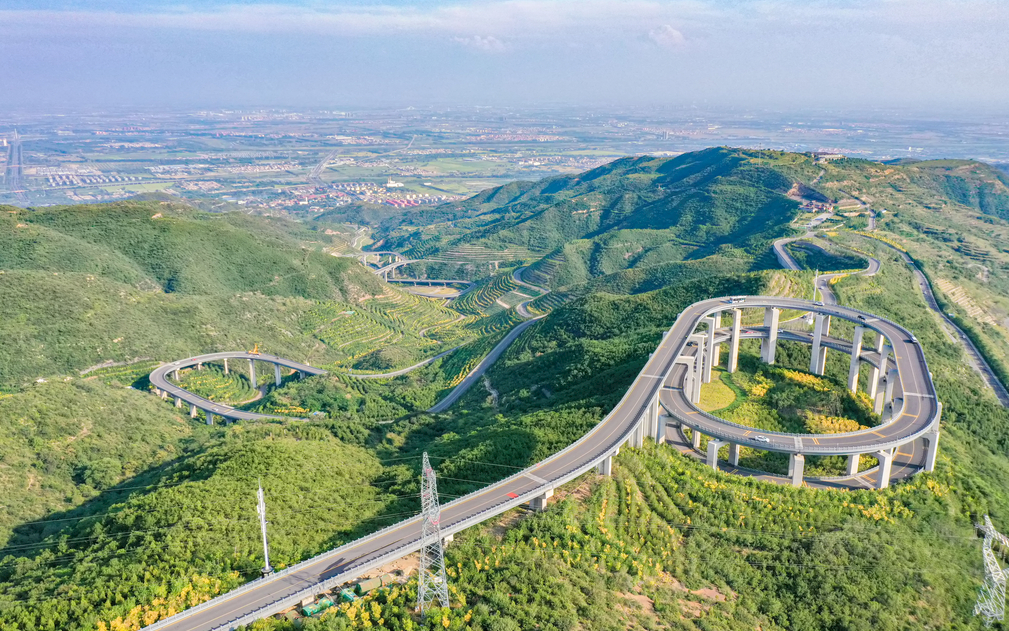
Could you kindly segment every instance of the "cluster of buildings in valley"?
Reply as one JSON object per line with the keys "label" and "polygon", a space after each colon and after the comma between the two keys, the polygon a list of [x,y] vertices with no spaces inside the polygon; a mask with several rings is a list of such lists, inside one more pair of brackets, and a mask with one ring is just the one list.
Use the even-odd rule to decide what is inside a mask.
{"label": "cluster of buildings in valley", "polygon": [[500,133],[487,133],[468,137],[464,140],[472,142],[543,142],[570,141],[574,140],[573,138],[551,134]]}
{"label": "cluster of buildings in valley", "polygon": [[464,198],[455,195],[419,193],[405,188],[403,183],[395,181],[390,178],[384,185],[371,182],[349,182],[334,184],[333,188],[347,197],[348,202],[352,200],[375,204],[386,205],[397,207],[410,207],[428,205],[435,205],[451,201],[457,201]]}

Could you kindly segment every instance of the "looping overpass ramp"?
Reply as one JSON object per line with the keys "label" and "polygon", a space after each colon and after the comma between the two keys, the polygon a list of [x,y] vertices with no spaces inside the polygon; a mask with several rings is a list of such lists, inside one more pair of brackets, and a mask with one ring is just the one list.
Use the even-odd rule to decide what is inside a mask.
{"label": "looping overpass ramp", "polygon": [[[708,435],[709,463],[717,467],[718,446],[730,444],[730,461],[740,446],[790,453],[793,482],[802,483],[802,463],[805,455],[853,455],[872,452],[884,468],[898,446],[923,439],[929,444],[924,470],[934,467],[941,409],[921,347],[907,330],[887,320],[852,309],[787,298],[752,296],[704,300],[686,308],[667,332],[617,405],[589,432],[567,448],[514,475],[441,506],[441,532],[446,537],[525,503],[542,511],[555,488],[595,468],[601,475],[610,475],[613,458],[625,444],[641,446],[647,434],[664,443],[670,426],[689,428],[693,436]],[[739,341],[748,336],[762,339],[762,359],[773,364],[779,332],[777,315],[782,308],[814,312],[817,321],[813,333],[780,333],[780,338],[811,342],[811,371],[822,374],[828,348],[852,352],[854,367],[865,361],[874,367],[873,381],[885,422],[867,431],[828,435],[795,435],[765,432],[761,441],[756,431],[709,415],[698,408],[700,383],[709,379],[719,344],[729,344],[729,369],[735,371]],[[303,599],[346,582],[420,549],[421,519],[409,519],[241,587],[148,627],[176,631],[232,629],[296,605]],[[855,322],[855,340],[847,341],[829,336],[830,317]],[[742,329],[741,309],[764,309],[766,326]],[[863,353],[862,340],[867,333],[874,333],[878,344]],[[732,316],[729,327],[721,327],[722,313]],[[890,476],[880,476],[882,488]]]}
{"label": "looping overpass ramp", "polygon": [[213,424],[215,415],[227,420],[248,420],[284,418],[280,416],[243,411],[220,403],[216,403],[186,390],[168,380],[168,376],[173,374],[177,381],[179,370],[195,367],[199,369],[206,363],[222,363],[226,374],[229,370],[229,360],[248,360],[250,380],[254,389],[258,387],[256,372],[256,362],[263,362],[274,365],[274,382],[279,386],[282,379],[281,368],[287,368],[296,372],[299,376],[325,374],[327,371],[298,362],[267,354],[243,352],[220,352],[191,357],[159,366],[150,374],[149,379],[154,389],[155,394],[166,400],[169,395],[174,398],[176,407],[182,407],[184,403],[190,405],[190,416],[195,417],[200,410],[205,413],[207,424]]}

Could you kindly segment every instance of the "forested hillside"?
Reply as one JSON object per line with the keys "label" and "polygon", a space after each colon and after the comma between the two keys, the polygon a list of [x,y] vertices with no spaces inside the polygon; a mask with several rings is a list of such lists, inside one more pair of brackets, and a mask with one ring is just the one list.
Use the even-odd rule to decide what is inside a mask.
{"label": "forested hillside", "polygon": [[[881,491],[830,492],[776,486],[714,471],[666,446],[622,450],[611,479],[588,474],[560,490],[543,515],[517,510],[457,536],[447,551],[454,608],[421,622],[414,614],[415,581],[301,623],[305,629],[468,629],[484,631],[657,628],[692,630],[980,629],[971,612],[983,565],[972,522],[987,513],[1004,529],[1009,521],[1009,415],[969,368],[960,346],[928,308],[898,246],[908,249],[935,281],[953,281],[992,317],[993,324],[951,300],[958,321],[996,344],[1002,302],[981,303],[1005,284],[1007,223],[1000,217],[1002,181],[976,163],[886,165],[855,160],[816,164],[809,156],[719,148],[671,159],[629,158],[579,176],[503,186],[459,204],[420,213],[378,214],[388,243],[472,257],[510,251],[525,258],[507,260],[459,301],[459,312],[390,287],[349,258],[330,257],[322,221],[303,225],[240,215],[211,215],[155,202],[0,213],[0,470],[6,517],[0,523],[0,629],[132,630],[258,576],[263,559],[254,499],[260,479],[266,491],[273,565],[285,566],[418,512],[420,454],[431,454],[444,502],[509,475],[584,436],[616,403],[682,308],[703,297],[755,293],[807,296],[813,272],[782,272],[770,252],[770,243],[811,219],[787,193],[800,181],[822,199],[846,200],[855,211],[828,224],[823,237],[848,248],[833,255],[797,251],[807,268],[878,257],[884,265],[877,276],[848,276],[831,285],[842,303],[893,318],[912,329],[923,345],[944,406],[942,444],[936,470]],[[288,383],[249,405],[265,411],[321,412],[310,421],[270,421],[206,427],[165,402],[129,387],[158,361],[210,350],[249,348],[258,341],[272,352],[335,367],[387,369],[462,343],[460,350],[399,378],[360,380],[338,373]],[[520,260],[532,263],[523,278],[555,288],[529,305],[549,314],[519,337],[479,383],[444,414],[426,414],[508,330],[515,310],[503,307],[523,290],[512,273]],[[783,345],[779,368],[799,372],[808,367],[808,348]],[[848,358],[832,351],[823,382],[844,389]],[[878,211],[876,232],[857,233],[868,219],[862,203]],[[148,357],[135,364],[80,371],[111,358],[123,362]],[[254,628],[292,630],[295,624],[271,619]],[[250,394],[234,375],[236,397]]]}

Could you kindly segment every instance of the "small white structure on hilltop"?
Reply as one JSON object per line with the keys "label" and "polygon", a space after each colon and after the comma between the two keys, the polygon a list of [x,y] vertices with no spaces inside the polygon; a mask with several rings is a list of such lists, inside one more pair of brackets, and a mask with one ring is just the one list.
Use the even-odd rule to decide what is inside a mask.
{"label": "small white structure on hilltop", "polygon": [[395,188],[402,187],[405,185],[401,182],[397,182],[395,181],[390,177],[385,185],[386,188]]}

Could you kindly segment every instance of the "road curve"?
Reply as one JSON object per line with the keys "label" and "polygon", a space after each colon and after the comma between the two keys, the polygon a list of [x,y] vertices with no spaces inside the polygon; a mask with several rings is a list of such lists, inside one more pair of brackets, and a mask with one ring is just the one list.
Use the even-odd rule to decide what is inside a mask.
{"label": "road curve", "polygon": [[[873,452],[897,441],[912,442],[937,420],[939,409],[921,347],[907,339],[910,334],[900,326],[872,316],[864,325],[885,334],[894,346],[904,405],[897,419],[872,431],[816,436],[821,445],[802,443],[804,439],[778,434],[770,445],[755,442],[747,436],[753,431],[704,414],[682,397],[683,366],[676,361],[686,350],[689,339],[706,315],[730,308],[725,299],[712,299],[690,305],[678,317],[616,406],[589,432],[567,448],[514,475],[442,506],[440,525],[444,537],[535,499],[543,499],[555,488],[608,461],[634,435],[639,435],[658,401],[684,425],[712,436],[730,436],[740,444],[779,451],[803,450],[815,454]],[[302,599],[354,579],[371,570],[418,550],[421,542],[421,519],[412,518],[239,588],[147,628],[177,631],[209,631],[213,629],[232,629],[298,604]],[[858,321],[858,311],[835,306],[821,306],[795,299],[753,296],[732,307],[775,307],[813,311]],[[530,320],[515,328],[508,336],[517,336]]]}
{"label": "road curve", "polygon": [[[893,348],[900,380],[894,389],[894,399],[902,399],[902,404],[893,406],[899,413],[886,424],[857,432],[820,435],[800,435],[761,431],[728,422],[702,411],[686,397],[682,387],[687,367],[680,363],[668,378],[659,400],[664,408],[684,425],[712,437],[763,450],[811,455],[847,455],[873,452],[910,442],[931,431],[937,422],[940,411],[935,389],[921,346],[913,338],[911,333],[897,324],[857,310],[836,305],[820,305],[804,300],[777,297],[749,296],[731,308],[764,308],[773,307],[806,311],[844,319],[882,334]],[[695,303],[682,312],[668,335],[680,340],[678,355],[686,355],[687,338],[707,315],[730,309],[723,298]],[[824,347],[850,351],[850,343],[834,338],[824,337]],[[779,339],[809,340],[809,333],[781,331]],[[751,337],[763,337],[767,331],[763,327],[749,327]],[[863,352],[860,357],[878,365],[879,359],[874,352]],[[723,343],[728,339],[728,329],[721,329]],[[768,437],[769,442],[757,441],[757,434]]]}
{"label": "road curve", "polygon": [[268,354],[256,354],[238,351],[239,352],[221,352],[196,356],[161,365],[150,374],[149,379],[156,392],[164,396],[172,396],[197,408],[231,420],[252,420],[285,418],[281,416],[243,411],[199,396],[180,387],[168,380],[169,373],[199,364],[234,359],[243,359],[271,363],[292,369],[303,374],[314,375],[325,374],[327,371],[305,364]]}

